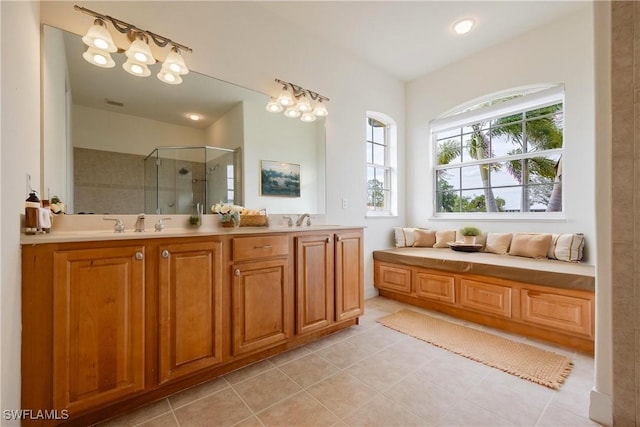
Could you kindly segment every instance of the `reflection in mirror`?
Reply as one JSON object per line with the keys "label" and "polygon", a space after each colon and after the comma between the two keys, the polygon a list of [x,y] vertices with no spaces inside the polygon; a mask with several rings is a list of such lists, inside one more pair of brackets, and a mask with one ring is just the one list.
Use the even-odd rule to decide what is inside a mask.
{"label": "reflection in mirror", "polygon": [[[117,66],[109,69],[96,67],[81,59],[85,48],[80,36],[43,25],[43,132],[42,187],[45,197],[56,195],[66,202],[70,213],[195,213],[195,205],[204,199],[206,204],[232,200],[251,209],[267,209],[267,213],[325,212],[325,165],[323,120],[307,123],[268,113],[264,108],[269,98],[264,94],[193,72],[186,75],[181,85],[167,85],[154,77],[160,64],[151,65],[152,76],[145,78],[132,76],[121,69],[125,54],[112,54]],[[282,161],[301,165],[301,194],[298,198],[264,197],[260,194],[260,160]],[[174,162],[171,172],[172,186],[152,204],[144,188],[152,183],[145,169],[145,157],[165,155]],[[231,169],[227,160],[210,162],[205,154],[195,159],[183,149],[179,155],[165,147],[193,147],[217,147],[237,153]],[[196,114],[198,120],[189,119],[190,114]],[[192,186],[185,185],[189,174]],[[234,187],[230,192],[227,186],[232,182]],[[211,183],[213,179],[225,182]]]}

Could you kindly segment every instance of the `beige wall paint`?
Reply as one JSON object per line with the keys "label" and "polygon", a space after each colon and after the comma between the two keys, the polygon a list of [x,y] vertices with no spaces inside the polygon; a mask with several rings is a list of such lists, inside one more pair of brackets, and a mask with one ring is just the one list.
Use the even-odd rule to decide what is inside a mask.
{"label": "beige wall paint", "polygon": [[613,357],[613,417],[614,425],[627,426],[637,425],[640,420],[640,360],[637,356],[640,351],[640,272],[637,268],[640,263],[640,176],[640,120],[637,115],[640,110],[640,3],[616,1],[612,3],[612,168],[612,237],[612,255]]}

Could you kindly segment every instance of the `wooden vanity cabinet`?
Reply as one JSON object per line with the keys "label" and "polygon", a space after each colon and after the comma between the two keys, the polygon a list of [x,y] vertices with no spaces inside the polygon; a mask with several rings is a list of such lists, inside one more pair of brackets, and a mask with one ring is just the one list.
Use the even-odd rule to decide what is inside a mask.
{"label": "wooden vanity cabinet", "polygon": [[223,283],[222,244],[220,240],[181,244],[164,244],[159,246],[159,270],[158,275],[159,293],[159,379],[161,383],[177,378],[204,368],[214,366],[222,362],[222,287]]}
{"label": "wooden vanity cabinet", "polygon": [[233,254],[231,303],[232,355],[236,356],[261,350],[284,343],[292,334],[293,293],[289,265],[289,237],[285,235],[266,236],[237,237],[233,239]]}
{"label": "wooden vanity cabinet", "polygon": [[333,322],[334,314],[334,233],[322,233],[320,234],[306,234],[295,237],[296,307],[296,334],[302,334],[318,330],[327,327]]}
{"label": "wooden vanity cabinet", "polygon": [[101,241],[22,244],[22,408],[68,411],[69,419],[47,420],[23,420],[21,425],[91,425],[273,355],[301,345],[355,324],[362,311],[363,281],[362,231],[358,229],[319,231],[310,230],[273,233],[246,233],[175,237],[160,237]]}
{"label": "wooden vanity cabinet", "polygon": [[335,252],[335,320],[340,321],[357,318],[364,313],[364,270],[363,265],[364,261],[363,250],[363,236],[361,230],[355,230],[351,231],[340,231],[335,233],[335,239],[336,243]]}

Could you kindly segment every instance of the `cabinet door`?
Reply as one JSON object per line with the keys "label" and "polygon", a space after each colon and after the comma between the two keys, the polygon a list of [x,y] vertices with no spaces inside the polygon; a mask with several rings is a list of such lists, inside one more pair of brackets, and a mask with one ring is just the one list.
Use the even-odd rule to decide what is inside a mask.
{"label": "cabinet door", "polygon": [[221,241],[196,243],[164,245],[159,248],[159,347],[160,383],[221,362],[222,330],[221,310],[222,306],[222,254]]}
{"label": "cabinet door", "polygon": [[72,413],[100,405],[135,393],[145,388],[144,374],[145,370],[144,345],[145,340],[144,319],[144,246],[59,251],[54,253],[54,299],[53,322],[54,333],[53,348],[54,381],[53,390],[55,408],[67,409]]}
{"label": "cabinet door", "polygon": [[289,282],[289,264],[287,258],[268,261],[258,261],[233,265],[232,314],[233,355],[238,355],[275,346],[287,340],[291,333],[293,298]]}
{"label": "cabinet door", "polygon": [[296,237],[296,332],[300,334],[324,328],[332,323],[333,317],[334,283],[333,270],[334,254],[333,234],[324,234]]}
{"label": "cabinet door", "polygon": [[415,290],[417,296],[447,303],[454,304],[455,302],[455,294],[454,277],[430,273],[419,270],[415,272],[414,280],[416,289]]}
{"label": "cabinet door", "polygon": [[374,263],[374,277],[375,285],[380,289],[409,294],[411,293],[411,277],[412,273],[410,268],[404,268],[394,265],[386,264],[376,261]]}
{"label": "cabinet door", "polygon": [[467,308],[476,310],[509,318],[512,317],[512,289],[509,287],[492,284],[466,279],[461,279],[460,284],[460,305]]}
{"label": "cabinet door", "polygon": [[364,313],[363,244],[362,232],[358,231],[336,232],[335,265],[335,288],[336,320],[340,321],[358,317]]}
{"label": "cabinet door", "polygon": [[[556,293],[536,291],[528,289],[522,289],[522,319],[527,322],[559,330],[593,337],[594,300],[592,295],[585,294],[579,295],[562,295],[560,290]],[[564,291],[568,293],[573,291]]]}

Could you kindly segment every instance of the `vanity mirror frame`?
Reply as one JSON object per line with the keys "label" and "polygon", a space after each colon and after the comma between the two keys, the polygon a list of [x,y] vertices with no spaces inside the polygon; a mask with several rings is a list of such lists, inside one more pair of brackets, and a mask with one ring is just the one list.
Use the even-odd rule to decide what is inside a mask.
{"label": "vanity mirror frame", "polygon": [[[184,79],[183,84],[174,86],[164,84],[152,76],[147,78],[159,91],[176,90],[188,87],[189,82],[201,78],[205,81],[228,86],[251,96],[234,107],[236,119],[242,122],[241,135],[223,135],[227,141],[231,138],[242,139],[241,144],[212,144],[205,140],[203,144],[186,141],[184,145],[212,145],[228,149],[240,148],[242,179],[242,204],[251,209],[266,209],[269,214],[307,212],[314,214],[324,214],[326,210],[325,172],[325,132],[324,119],[311,123],[305,123],[269,113],[264,108],[269,99],[268,95],[192,71]],[[64,36],[80,40],[79,36],[43,23],[42,71],[43,125],[41,180],[42,198],[57,195],[71,207],[70,212],[74,213],[74,171],[73,164],[74,138],[79,134],[74,127],[72,119],[75,99],[74,82],[66,60],[60,58],[60,49],[64,49]],[[290,200],[260,196],[260,159],[273,158],[288,162],[301,164],[301,173],[305,180],[301,184],[301,197]],[[104,125],[90,131],[99,136],[107,131],[116,135],[119,131],[118,126]],[[136,153],[145,158],[158,145],[182,145],[173,140],[166,144],[156,144]],[[119,69],[111,71],[136,83],[141,79]],[[134,209],[130,211],[115,211],[110,214],[140,214]],[[106,71],[85,62],[80,56],[80,62],[97,71]],[[123,60],[116,59],[118,54],[113,54],[118,68]],[[84,120],[94,125],[98,122],[96,118]],[[207,90],[198,91],[210,96]],[[103,187],[99,192],[107,191]],[[57,32],[59,36],[51,36]]]}

